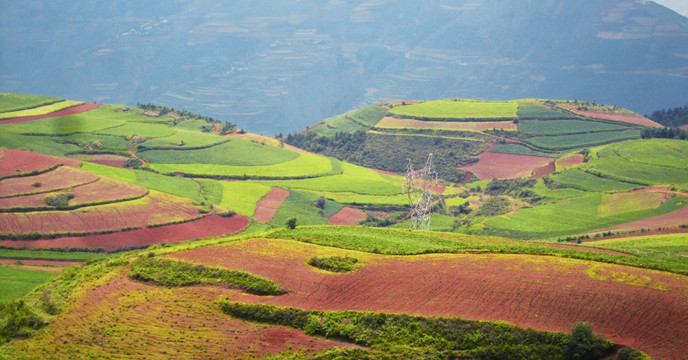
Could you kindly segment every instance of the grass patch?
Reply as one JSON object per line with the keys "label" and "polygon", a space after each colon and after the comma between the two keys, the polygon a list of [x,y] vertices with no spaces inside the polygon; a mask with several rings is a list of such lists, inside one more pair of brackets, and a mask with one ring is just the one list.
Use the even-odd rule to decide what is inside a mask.
{"label": "grass patch", "polygon": [[103,259],[107,257],[107,255],[101,253],[89,252],[62,251],[40,250],[9,249],[5,248],[0,248],[0,258],[19,259],[34,259],[45,260],[68,261],[93,261]]}
{"label": "grass patch", "polygon": [[558,154],[554,154],[541,151],[534,150],[522,145],[514,144],[505,144],[501,145],[498,145],[491,149],[490,152],[495,153],[513,154],[520,155],[538,156],[543,157],[548,157],[555,158],[559,156]]}
{"label": "grass patch", "polygon": [[240,288],[252,293],[263,295],[280,295],[287,291],[280,286],[269,280],[257,277],[247,273],[194,264],[166,258],[144,256],[131,264],[131,277],[138,280],[151,281],[159,285],[170,287],[187,286],[201,284],[217,284],[230,287]]}
{"label": "grass patch", "polygon": [[0,93],[0,111],[1,113],[25,109],[32,108],[51,103],[53,103],[63,100],[58,98],[43,96],[25,94],[9,93]]}
{"label": "grass patch", "polygon": [[630,191],[640,186],[641,185],[623,182],[597,176],[576,168],[565,171],[561,173],[548,175],[550,179],[559,184],[570,187],[590,192]]}
{"label": "grass patch", "polygon": [[4,266],[0,266],[0,288],[3,288],[0,292],[0,302],[20,298],[38,286],[44,283],[54,276],[54,274],[40,271],[35,271],[20,269],[9,268]]}
{"label": "grass patch", "polygon": [[0,112],[0,119],[7,119],[17,117],[23,117],[30,116],[43,115],[55,112],[78,105],[83,104],[83,102],[77,101],[65,100],[22,110],[13,111],[5,112]]}
{"label": "grass patch", "polygon": [[293,218],[297,218],[297,225],[325,225],[329,223],[329,218],[341,209],[343,205],[328,200],[322,209],[315,206],[316,203],[321,196],[318,194],[295,190],[291,190],[289,196],[283,201],[274,217],[269,224],[275,227],[283,227],[288,219]]}
{"label": "grass patch", "polygon": [[312,266],[325,270],[333,272],[350,272],[354,270],[354,266],[358,263],[358,259],[352,257],[346,256],[330,256],[326,257],[313,257],[308,260],[307,263]]}
{"label": "grass patch", "polygon": [[628,127],[601,122],[578,120],[523,120],[519,122],[519,131],[528,135],[559,135],[581,133],[587,133],[605,131],[620,131],[625,129]]}
{"label": "grass patch", "polygon": [[263,197],[270,192],[271,187],[257,183],[247,182],[243,182],[237,181],[235,182],[221,181],[222,191],[222,201],[218,204],[221,206],[232,210],[240,214],[248,216],[253,216],[256,209],[256,203]]}
{"label": "grass patch", "polygon": [[116,111],[119,107],[105,105],[86,113],[64,116],[19,123],[7,124],[2,125],[4,130],[14,133],[23,134],[69,135],[67,134],[95,132],[122,125],[131,120],[133,115],[128,112],[120,112]]}
{"label": "grass patch", "polygon": [[636,139],[640,138],[640,130],[624,130],[622,131],[613,131],[593,133],[555,136],[537,136],[526,139],[527,142],[538,147],[547,149],[562,150],[579,148],[624,140]]}

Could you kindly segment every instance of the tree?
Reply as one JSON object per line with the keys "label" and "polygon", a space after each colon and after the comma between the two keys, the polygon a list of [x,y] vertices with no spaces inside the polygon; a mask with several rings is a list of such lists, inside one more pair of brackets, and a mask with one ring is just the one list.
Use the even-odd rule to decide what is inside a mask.
{"label": "tree", "polygon": [[591,360],[602,359],[611,351],[613,347],[612,343],[599,336],[594,334],[592,327],[589,323],[582,322],[577,324],[572,330],[570,335],[570,339],[565,348],[565,358],[575,360]]}
{"label": "tree", "polygon": [[287,219],[286,223],[285,223],[288,228],[294,230],[297,224],[297,219],[294,217]]}

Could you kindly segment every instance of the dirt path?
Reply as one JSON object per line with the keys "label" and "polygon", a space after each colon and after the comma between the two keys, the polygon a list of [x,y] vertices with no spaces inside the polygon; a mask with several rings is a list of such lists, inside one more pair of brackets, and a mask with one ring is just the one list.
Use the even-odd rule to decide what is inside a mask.
{"label": "dirt path", "polygon": [[78,105],[65,109],[56,112],[40,115],[28,116],[12,118],[0,120],[0,124],[16,123],[35,120],[57,117],[77,114],[92,110],[100,107],[103,104],[87,103],[83,103],[85,104]]}
{"label": "dirt path", "polygon": [[279,188],[273,187],[270,192],[258,201],[256,205],[256,210],[254,214],[254,219],[261,223],[266,223],[272,220],[283,201],[290,195],[289,191]]}

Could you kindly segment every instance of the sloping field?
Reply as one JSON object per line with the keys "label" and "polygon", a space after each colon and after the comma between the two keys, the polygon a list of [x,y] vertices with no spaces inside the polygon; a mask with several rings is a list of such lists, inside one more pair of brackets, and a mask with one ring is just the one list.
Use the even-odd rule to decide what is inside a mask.
{"label": "sloping field", "polygon": [[[318,310],[356,310],[410,313],[433,316],[454,316],[471,319],[506,321],[518,325],[553,331],[566,331],[579,322],[586,321],[607,338],[619,343],[637,347],[655,357],[667,359],[681,359],[688,351],[688,344],[683,341],[688,335],[688,328],[682,325],[688,320],[688,280],[682,276],[621,266],[584,261],[538,256],[500,255],[427,255],[398,257],[374,255],[281,240],[254,239],[170,254],[169,256],[203,264],[244,271],[273,280],[290,290],[287,294],[272,299],[255,296],[230,296],[234,300],[264,303]],[[362,265],[354,273],[333,274],[315,270],[305,263],[309,257],[327,255],[354,256]]]}
{"label": "sloping field", "polygon": [[614,180],[608,178],[596,176],[590,173],[577,169],[570,169],[561,173],[551,175],[551,179],[556,183],[587,191],[595,192],[624,191],[631,190],[641,186],[642,185],[628,183]]}
{"label": "sloping field", "polygon": [[385,117],[375,125],[375,128],[384,129],[392,129],[396,130],[403,129],[428,129],[437,130],[460,131],[482,131],[494,129],[516,131],[518,127],[511,121],[482,121],[478,122],[462,121],[425,121],[409,119],[403,119],[392,117]]}
{"label": "sloping field", "polygon": [[32,208],[44,209],[47,205],[44,199],[50,196],[55,196],[59,194],[70,194],[75,195],[73,199],[69,200],[68,206],[85,206],[89,205],[110,203],[134,199],[142,197],[148,193],[148,189],[139,186],[102,177],[97,180],[80,186],[71,186],[71,191],[19,196],[8,198],[0,198],[0,208],[4,209],[19,208],[29,209]]}
{"label": "sloping field", "polygon": [[367,215],[364,211],[348,207],[344,207],[335,214],[329,218],[329,224],[334,225],[357,225],[361,221],[366,219]]}
{"label": "sloping field", "polygon": [[38,107],[44,105],[61,101],[62,99],[51,97],[27,94],[9,93],[0,93],[0,112],[7,112]]}
{"label": "sloping field", "polygon": [[149,228],[145,228],[129,231],[81,236],[63,237],[41,240],[24,240],[20,241],[10,240],[0,240],[0,245],[10,247],[21,248],[25,247],[30,248],[44,249],[57,248],[97,248],[110,249],[135,248],[150,244],[175,243],[211,237],[238,233],[246,229],[252,223],[249,217],[238,215],[227,218],[214,215],[209,215],[199,219],[182,223]]}
{"label": "sloping field", "polygon": [[624,126],[599,122],[579,120],[521,120],[518,126],[518,130],[524,134],[533,135],[559,135],[581,133],[585,133],[605,131],[617,131],[627,129]]}
{"label": "sloping field", "polygon": [[0,197],[5,197],[48,192],[77,186],[93,182],[98,180],[98,176],[90,172],[84,171],[68,166],[60,166],[53,170],[33,176],[28,176],[9,178],[0,180]]}
{"label": "sloping field", "polygon": [[31,175],[36,173],[43,172],[56,167],[61,164],[74,167],[79,167],[81,163],[79,161],[67,158],[56,157],[15,149],[0,149],[0,178]]}
{"label": "sloping field", "polygon": [[517,118],[518,103],[515,101],[482,101],[462,99],[448,99],[443,100],[420,102],[415,104],[409,105],[396,106],[389,111],[394,114],[413,117],[426,118],[457,119],[482,119]]}
{"label": "sloping field", "polygon": [[663,127],[663,126],[651,120],[637,114],[631,113],[608,113],[596,111],[592,111],[580,110],[576,105],[570,104],[559,104],[558,106],[565,108],[580,115],[592,118],[625,122],[633,124],[651,127]]}
{"label": "sloping field", "polygon": [[29,339],[16,343],[19,350],[37,358],[126,358],[149,359],[172,358],[201,359],[220,359],[242,354],[247,358],[261,357],[291,351],[298,351],[304,356],[332,347],[349,347],[353,345],[309,336],[300,331],[284,327],[247,322],[220,315],[214,302],[219,298],[236,291],[215,287],[192,286],[179,289],[171,289],[138,282],[129,279],[125,272],[119,272],[110,280],[98,286],[82,290],[85,294],[66,309],[52,325]]}
{"label": "sloping field", "polygon": [[192,205],[190,200],[177,197],[155,191],[151,191],[150,195],[140,199],[119,203],[102,205],[82,208],[70,211],[55,211],[16,213],[0,213],[0,227],[4,233],[25,234],[36,232],[43,234],[88,233],[108,231],[117,231],[127,228],[166,224],[191,220],[199,216],[199,210]]}
{"label": "sloping field", "polygon": [[[80,105],[87,105],[82,102],[78,101],[64,100],[27,109],[7,112],[0,112],[0,119],[10,122],[18,120],[23,121],[33,120],[50,117],[66,115],[61,113],[63,110],[73,108]],[[86,111],[97,107],[100,105],[90,104],[84,109],[79,109],[71,113],[76,113]]]}
{"label": "sloping field", "polygon": [[552,150],[561,150],[574,149],[626,140],[636,139],[640,139],[640,130],[622,130],[618,131],[611,131],[551,136],[536,136],[528,138],[525,141],[537,147]]}
{"label": "sloping field", "polygon": [[475,163],[465,166],[461,166],[460,169],[471,172],[481,179],[488,180],[495,178],[507,178],[530,177],[535,169],[546,165],[553,161],[552,158],[535,156],[510,154],[488,152],[484,152],[479,157],[479,161]]}
{"label": "sloping field", "polygon": [[69,157],[82,161],[92,162],[97,164],[115,167],[124,167],[125,162],[130,158],[125,156],[112,154],[76,154]]}

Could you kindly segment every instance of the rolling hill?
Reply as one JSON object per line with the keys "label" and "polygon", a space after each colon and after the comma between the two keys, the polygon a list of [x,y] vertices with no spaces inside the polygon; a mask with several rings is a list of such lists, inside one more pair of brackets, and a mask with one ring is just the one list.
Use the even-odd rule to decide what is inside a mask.
{"label": "rolling hill", "polygon": [[[153,105],[133,106],[89,103],[39,96],[5,93],[0,96],[0,246],[0,283],[13,291],[0,306],[0,358],[168,357],[381,358],[503,358],[509,355],[546,359],[579,356],[644,358],[683,359],[685,354],[688,252],[688,141],[644,137],[663,126],[622,107],[575,100],[526,99],[495,101],[460,99],[384,102],[330,118],[304,132],[277,139],[236,130],[222,134],[222,124],[208,117]],[[433,151],[441,181],[433,187],[432,231],[409,231],[408,198],[401,191],[407,156],[419,167]],[[289,219],[297,221],[294,229],[284,228]],[[592,346],[583,349],[580,338],[588,339]],[[50,268],[54,274],[36,273]]]}
{"label": "rolling hill", "polygon": [[231,2],[193,0],[162,4],[150,4],[129,0],[105,6],[97,2],[56,0],[26,3],[4,2],[0,24],[0,90],[18,92],[48,94],[97,102],[133,104],[150,101],[235,122],[252,132],[269,135],[299,131],[319,120],[371,104],[402,99],[437,99],[457,96],[496,100],[538,97],[591,100],[620,105],[644,115],[661,108],[685,106],[688,19],[651,1],[600,0],[582,5],[575,0],[537,1],[488,0],[416,3],[382,0],[321,2],[312,0],[275,5],[273,1]]}

